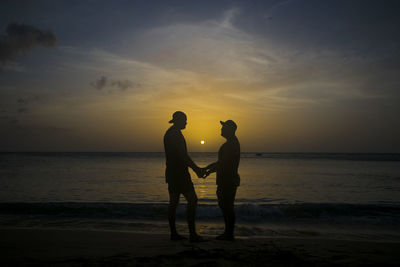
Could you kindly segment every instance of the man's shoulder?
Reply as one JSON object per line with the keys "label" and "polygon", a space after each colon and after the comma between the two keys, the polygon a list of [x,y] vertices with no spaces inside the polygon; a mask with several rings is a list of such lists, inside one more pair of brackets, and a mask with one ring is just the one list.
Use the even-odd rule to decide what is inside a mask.
{"label": "man's shoulder", "polygon": [[234,139],[229,140],[225,143],[223,145],[222,150],[224,150],[226,154],[227,153],[231,155],[235,154],[240,153],[240,146],[239,142],[237,138],[232,138]]}
{"label": "man's shoulder", "polygon": [[238,143],[230,141],[225,142],[220,148],[220,151],[223,153],[231,153],[233,151],[240,150],[240,147]]}
{"label": "man's shoulder", "polygon": [[227,146],[235,148],[240,147],[240,144],[238,139],[237,138],[236,136],[235,138],[233,138],[226,142]]}

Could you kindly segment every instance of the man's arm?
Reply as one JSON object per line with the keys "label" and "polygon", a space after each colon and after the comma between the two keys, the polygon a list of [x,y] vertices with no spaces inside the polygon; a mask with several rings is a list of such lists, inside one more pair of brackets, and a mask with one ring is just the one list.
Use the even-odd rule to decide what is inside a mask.
{"label": "man's arm", "polygon": [[184,144],[182,144],[176,147],[178,147],[177,155],[178,154],[181,161],[185,163],[188,167],[192,168],[198,177],[199,178],[203,177],[205,173],[205,170],[202,168],[198,167],[188,154],[187,152]]}
{"label": "man's arm", "polygon": [[199,176],[199,172],[201,172],[201,168],[198,167],[190,157],[187,153],[188,152],[184,152],[184,155],[182,155],[182,158],[186,165],[194,170],[198,176],[201,177],[202,175]]}
{"label": "man's arm", "polygon": [[211,172],[216,172],[218,168],[218,161],[215,161],[217,162],[212,163],[205,167],[205,170],[206,168],[208,172],[213,173]]}
{"label": "man's arm", "polygon": [[164,141],[169,150],[170,151],[171,151],[174,156],[175,160],[176,160],[193,169],[193,170],[197,175],[199,178],[203,176],[205,172],[203,169],[198,167],[190,157],[187,152],[186,145],[184,140],[182,136],[181,136],[175,132],[171,132],[165,137]]}
{"label": "man's arm", "polygon": [[204,168],[206,171],[204,175],[203,174],[203,178],[205,178],[211,174],[211,173],[216,172],[218,168],[219,163],[218,161],[213,163],[212,163],[208,165]]}

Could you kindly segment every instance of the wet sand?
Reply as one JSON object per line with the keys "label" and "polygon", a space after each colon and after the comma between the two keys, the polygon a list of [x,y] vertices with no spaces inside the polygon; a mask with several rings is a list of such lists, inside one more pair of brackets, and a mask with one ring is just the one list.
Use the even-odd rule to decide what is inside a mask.
{"label": "wet sand", "polygon": [[216,241],[214,236],[206,236],[207,242],[193,244],[187,241],[170,241],[168,235],[112,231],[84,230],[26,229],[0,229],[0,266],[24,266],[28,265],[47,266],[175,266],[302,266],[359,266],[363,265],[382,266],[398,265],[400,261],[400,242],[332,240],[313,238],[238,238],[235,242],[221,241]]}

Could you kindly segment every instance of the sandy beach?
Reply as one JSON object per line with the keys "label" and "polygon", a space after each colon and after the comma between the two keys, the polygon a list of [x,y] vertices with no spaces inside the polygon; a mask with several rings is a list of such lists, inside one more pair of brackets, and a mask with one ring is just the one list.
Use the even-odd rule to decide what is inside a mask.
{"label": "sandy beach", "polygon": [[400,242],[384,242],[340,240],[287,238],[239,238],[233,242],[216,241],[213,236],[206,236],[207,242],[193,244],[186,241],[170,241],[167,235],[113,231],[70,230],[48,229],[10,229],[0,229],[0,265],[5,266],[23,266],[28,265],[49,266],[90,266],[94,265],[113,266],[254,266],[344,266],[379,265],[394,266],[400,262]]}

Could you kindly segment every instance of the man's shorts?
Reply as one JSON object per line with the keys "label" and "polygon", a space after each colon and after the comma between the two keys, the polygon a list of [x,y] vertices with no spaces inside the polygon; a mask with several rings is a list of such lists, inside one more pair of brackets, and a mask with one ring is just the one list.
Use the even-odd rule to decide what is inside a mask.
{"label": "man's shorts", "polygon": [[190,191],[194,191],[194,189],[193,182],[190,180],[182,180],[184,181],[174,182],[169,182],[168,185],[168,189],[169,193],[173,193],[177,194],[178,193],[182,193],[182,194]]}
{"label": "man's shorts", "polygon": [[236,197],[237,186],[218,186],[217,188],[217,192],[216,192],[218,200],[220,206],[232,206],[234,205],[235,195]]}

